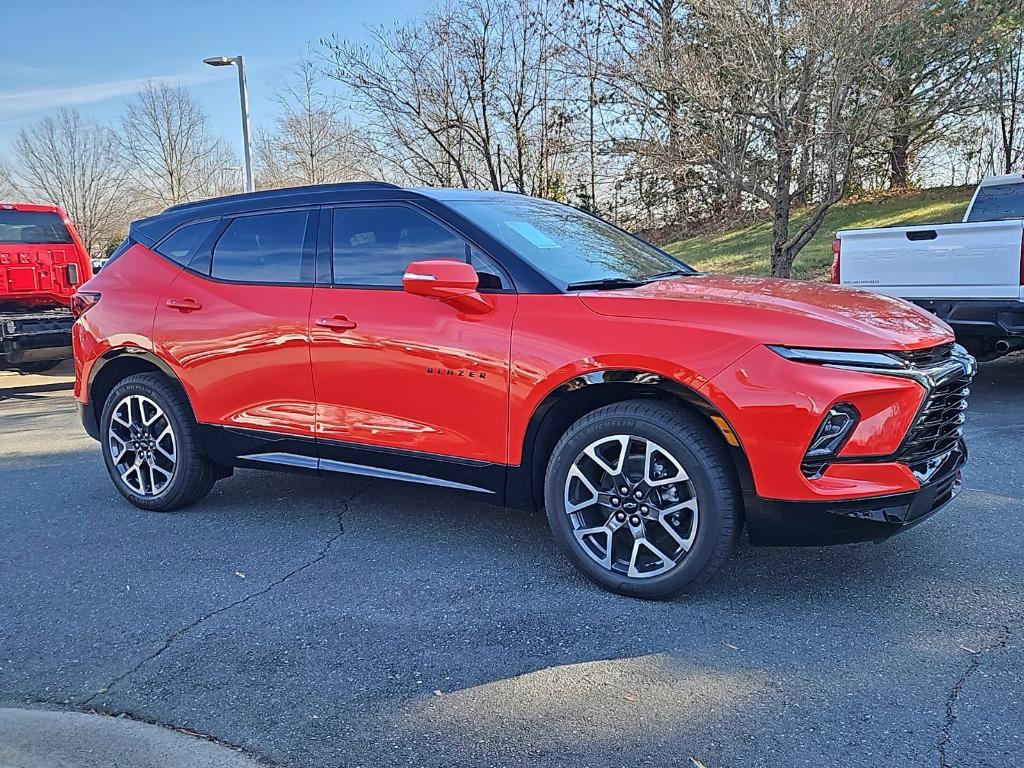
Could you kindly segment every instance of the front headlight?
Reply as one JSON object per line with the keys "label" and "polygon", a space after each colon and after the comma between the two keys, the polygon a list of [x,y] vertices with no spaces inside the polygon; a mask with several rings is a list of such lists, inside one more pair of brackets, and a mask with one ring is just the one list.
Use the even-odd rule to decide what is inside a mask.
{"label": "front headlight", "polygon": [[890,370],[902,370],[908,367],[907,362],[895,355],[881,352],[870,352],[795,348],[773,345],[768,345],[769,349],[787,359],[792,361],[847,368]]}

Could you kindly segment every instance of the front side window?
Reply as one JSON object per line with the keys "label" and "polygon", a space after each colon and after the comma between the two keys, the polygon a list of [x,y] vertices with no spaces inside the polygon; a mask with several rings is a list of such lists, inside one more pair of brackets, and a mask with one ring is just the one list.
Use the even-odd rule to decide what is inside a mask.
{"label": "front side window", "polygon": [[0,245],[63,244],[72,244],[73,240],[67,227],[59,214],[53,212],[6,210],[0,210]]}
{"label": "front side window", "polygon": [[435,259],[447,259],[466,261],[467,247],[464,240],[424,214],[409,207],[384,205],[380,206],[354,206],[335,209],[333,215],[333,272],[335,284],[392,287],[401,287],[403,274],[410,262]]}
{"label": "front side window", "polygon": [[673,272],[691,274],[693,270],[668,254],[597,218],[569,206],[528,197],[503,196],[472,200],[450,200],[445,203],[503,244],[563,288],[589,281],[616,280],[639,281]]}
{"label": "front side window", "polygon": [[296,284],[302,282],[302,265],[309,211],[288,211],[247,216],[234,219],[219,238],[213,250],[211,276],[223,280],[254,283]]}
{"label": "front side window", "polygon": [[211,220],[186,225],[178,229],[166,238],[156,247],[156,251],[162,255],[181,265],[186,266],[192,255],[210,233],[216,224],[217,220]]}

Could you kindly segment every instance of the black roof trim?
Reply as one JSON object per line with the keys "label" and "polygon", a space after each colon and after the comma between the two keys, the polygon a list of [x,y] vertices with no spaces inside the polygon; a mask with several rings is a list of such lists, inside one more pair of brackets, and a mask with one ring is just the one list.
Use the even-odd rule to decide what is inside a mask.
{"label": "black roof trim", "polygon": [[213,198],[171,206],[157,215],[131,222],[130,238],[151,247],[179,226],[203,219],[257,212],[271,209],[356,201],[407,199],[422,199],[423,195],[386,182],[364,181],[282,188]]}
{"label": "black roof trim", "polygon": [[163,210],[163,214],[188,210],[194,210],[213,205],[224,205],[239,201],[262,202],[266,200],[283,201],[288,198],[322,193],[355,191],[362,189],[399,189],[401,188],[391,183],[372,181],[359,181],[273,189],[225,196],[178,204]]}

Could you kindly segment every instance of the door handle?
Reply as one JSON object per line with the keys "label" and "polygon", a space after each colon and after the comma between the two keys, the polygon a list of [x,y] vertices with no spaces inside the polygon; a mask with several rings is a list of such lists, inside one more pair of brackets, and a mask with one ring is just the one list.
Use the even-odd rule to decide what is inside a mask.
{"label": "door handle", "polygon": [[315,322],[316,326],[340,332],[356,328],[358,324],[343,315],[337,315],[333,317],[324,317],[318,318]]}
{"label": "door handle", "polygon": [[165,301],[167,307],[178,310],[182,312],[189,312],[201,310],[203,305],[193,298],[176,299],[172,298]]}

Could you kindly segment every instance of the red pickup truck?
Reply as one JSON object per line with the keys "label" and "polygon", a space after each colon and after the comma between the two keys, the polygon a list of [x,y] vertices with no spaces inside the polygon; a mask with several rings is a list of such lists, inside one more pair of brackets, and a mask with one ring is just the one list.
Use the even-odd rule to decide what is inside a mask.
{"label": "red pickup truck", "polygon": [[71,299],[78,285],[92,277],[91,264],[86,250],[72,223],[61,209],[55,206],[17,203],[0,203],[0,368],[28,373],[43,371],[72,356],[71,343]]}

